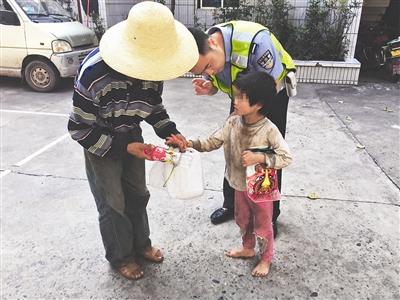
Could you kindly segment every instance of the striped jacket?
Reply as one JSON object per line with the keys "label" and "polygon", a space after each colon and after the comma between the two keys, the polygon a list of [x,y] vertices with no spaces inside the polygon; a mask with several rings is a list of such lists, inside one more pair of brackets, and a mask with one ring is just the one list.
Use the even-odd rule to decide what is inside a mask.
{"label": "striped jacket", "polygon": [[164,82],[144,81],[128,77],[113,70],[103,61],[98,48],[90,53],[84,60],[81,65],[75,80],[73,98],[73,107],[68,124],[68,129],[71,137],[91,153],[103,157],[118,157],[125,153],[129,142],[143,142],[142,133],[139,123],[143,120],[152,125],[157,135],[164,139],[172,134],[179,133],[174,122],[170,121],[167,113],[163,105],[161,96]]}

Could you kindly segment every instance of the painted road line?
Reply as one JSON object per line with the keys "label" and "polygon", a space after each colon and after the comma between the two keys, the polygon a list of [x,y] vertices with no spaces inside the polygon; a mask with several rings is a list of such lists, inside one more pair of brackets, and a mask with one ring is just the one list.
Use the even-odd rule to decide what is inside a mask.
{"label": "painted road line", "polygon": [[0,112],[11,113],[29,114],[38,115],[56,116],[69,117],[69,115],[67,114],[56,113],[44,112],[26,111],[15,110],[1,109],[0,108]]}
{"label": "painted road line", "polygon": [[10,171],[12,170],[7,170],[9,169],[1,171],[0,176],[0,178],[4,177],[12,172]]}
{"label": "painted road line", "polygon": [[52,147],[70,135],[71,134],[67,133],[62,136],[44,147],[40,149],[31,155],[13,165],[19,167],[21,166],[35,157],[39,155],[45,151]]}

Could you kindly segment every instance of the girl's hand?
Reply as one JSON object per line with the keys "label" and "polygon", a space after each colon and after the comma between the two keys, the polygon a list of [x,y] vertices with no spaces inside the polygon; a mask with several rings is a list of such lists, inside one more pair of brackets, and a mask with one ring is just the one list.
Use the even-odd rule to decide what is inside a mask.
{"label": "girl's hand", "polygon": [[191,140],[187,141],[187,145],[186,143],[187,148],[193,148],[193,142]]}
{"label": "girl's hand", "polygon": [[244,150],[246,151],[243,151],[241,157],[242,165],[245,167],[259,163],[263,163],[265,162],[265,158],[264,155],[265,154],[252,152],[248,150]]}

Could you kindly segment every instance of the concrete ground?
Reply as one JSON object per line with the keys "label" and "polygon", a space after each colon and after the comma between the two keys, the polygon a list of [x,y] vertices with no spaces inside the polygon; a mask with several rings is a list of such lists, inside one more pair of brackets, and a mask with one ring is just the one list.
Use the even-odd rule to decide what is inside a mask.
{"label": "concrete ground", "polygon": [[[240,244],[239,229],[233,221],[215,227],[209,221],[209,214],[223,202],[221,190],[224,162],[222,150],[202,155],[205,184],[204,196],[190,200],[170,199],[166,192],[149,187],[152,195],[148,209],[153,243],[162,247],[166,257],[162,265],[143,263],[146,277],[136,282],[127,281],[114,272],[106,261],[98,228],[97,213],[86,179],[81,147],[66,134],[66,126],[71,105],[71,81],[53,94],[37,94],[20,85],[18,80],[1,78],[1,299],[58,299],[62,298],[89,299],[261,299],[399,299],[399,208],[400,198],[399,151],[400,109],[399,84],[362,82],[357,87],[300,84],[298,97],[291,100],[289,109],[287,139],[294,156],[294,163],[284,171],[283,196],[275,256],[271,271],[267,278],[252,278],[250,272],[257,260],[232,260],[223,255],[223,251]],[[221,125],[227,114],[229,105],[225,96],[199,97],[193,95],[189,79],[178,79],[165,83],[164,104],[182,132],[188,137],[205,136]],[[163,145],[149,126],[144,124],[145,141]],[[318,199],[312,200],[306,196],[314,192]]]}

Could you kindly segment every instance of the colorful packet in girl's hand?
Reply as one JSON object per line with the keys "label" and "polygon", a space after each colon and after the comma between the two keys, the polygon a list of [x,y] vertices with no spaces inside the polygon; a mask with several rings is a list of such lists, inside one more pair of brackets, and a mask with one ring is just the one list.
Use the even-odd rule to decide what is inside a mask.
{"label": "colorful packet in girl's hand", "polygon": [[269,169],[260,164],[247,167],[246,172],[246,177],[247,193],[250,199],[254,201],[274,201],[280,199],[280,194],[278,188],[278,182],[277,173],[275,169]]}

